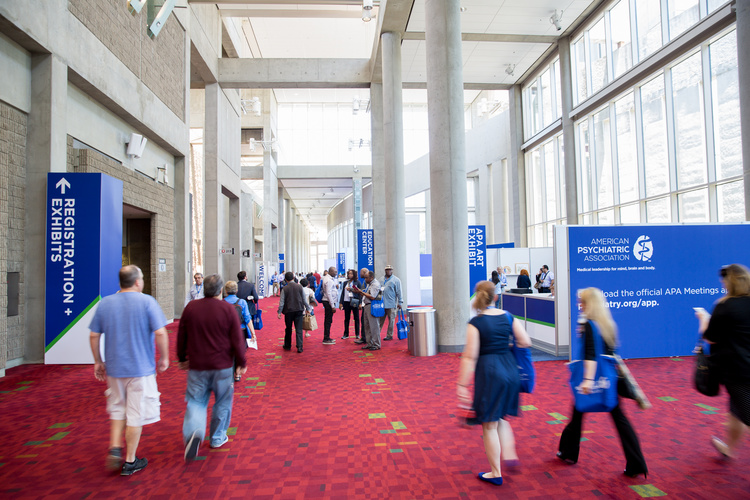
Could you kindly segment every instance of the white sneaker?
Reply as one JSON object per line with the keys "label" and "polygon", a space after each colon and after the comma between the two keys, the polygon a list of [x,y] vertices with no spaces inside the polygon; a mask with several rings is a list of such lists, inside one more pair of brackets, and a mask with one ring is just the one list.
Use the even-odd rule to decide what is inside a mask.
{"label": "white sneaker", "polygon": [[219,448],[228,442],[228,436],[225,435],[222,441],[215,445],[213,441],[210,446],[213,449]]}

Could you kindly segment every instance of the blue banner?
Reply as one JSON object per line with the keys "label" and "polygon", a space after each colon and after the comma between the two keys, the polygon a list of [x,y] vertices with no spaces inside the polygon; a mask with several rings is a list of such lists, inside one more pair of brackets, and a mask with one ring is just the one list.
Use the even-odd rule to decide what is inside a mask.
{"label": "blue banner", "polygon": [[703,307],[711,313],[715,301],[726,293],[717,274],[721,266],[732,263],[750,264],[750,225],[697,225],[653,226],[584,227],[568,227],[569,249],[571,324],[571,352],[574,360],[579,357],[580,346],[575,333],[578,314],[577,290],[588,287],[597,287],[604,291],[613,317],[618,326],[620,341],[619,353],[624,358],[663,357],[690,355],[698,336],[698,322],[694,315],[693,307]]}
{"label": "blue banner", "polygon": [[359,229],[357,232],[357,265],[359,269],[364,268],[374,271],[374,237],[372,229]]}
{"label": "blue banner", "polygon": [[346,254],[342,252],[341,253],[337,253],[337,271],[340,276],[345,275],[346,271]]}
{"label": "blue banner", "polygon": [[470,286],[469,297],[473,296],[474,292],[474,288],[478,282],[487,279],[486,262],[486,234],[484,225],[471,225],[468,229],[469,261],[469,272]]}
{"label": "blue banner", "polygon": [[97,173],[48,173],[45,284],[45,363],[93,363],[90,351],[81,347],[87,345],[88,327],[95,306],[102,297],[115,293],[119,290],[119,270],[122,264],[122,181]]}

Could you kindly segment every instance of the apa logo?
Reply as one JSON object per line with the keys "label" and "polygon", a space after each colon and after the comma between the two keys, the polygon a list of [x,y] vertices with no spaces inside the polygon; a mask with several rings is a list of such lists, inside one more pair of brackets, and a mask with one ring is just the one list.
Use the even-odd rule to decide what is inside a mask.
{"label": "apa logo", "polygon": [[638,237],[633,246],[633,252],[636,258],[637,259],[644,262],[650,262],[653,254],[653,242],[649,236],[642,235]]}

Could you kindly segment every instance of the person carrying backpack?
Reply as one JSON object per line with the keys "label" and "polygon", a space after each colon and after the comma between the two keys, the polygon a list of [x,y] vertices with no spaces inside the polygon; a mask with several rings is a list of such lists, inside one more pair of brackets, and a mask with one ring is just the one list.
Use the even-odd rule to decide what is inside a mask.
{"label": "person carrying backpack", "polygon": [[248,302],[245,300],[240,300],[237,295],[238,285],[236,281],[229,281],[225,284],[224,291],[227,296],[223,299],[230,304],[233,305],[239,317],[242,331],[245,338],[250,339],[254,338],[255,331],[254,331],[252,319],[248,306]]}

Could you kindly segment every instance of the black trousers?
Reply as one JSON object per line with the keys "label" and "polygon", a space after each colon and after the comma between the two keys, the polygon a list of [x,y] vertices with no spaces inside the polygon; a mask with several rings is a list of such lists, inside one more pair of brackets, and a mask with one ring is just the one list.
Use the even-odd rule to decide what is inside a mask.
{"label": "black trousers", "polygon": [[323,341],[329,340],[331,339],[330,334],[331,327],[333,315],[335,311],[333,309],[328,301],[322,301],[325,310],[324,329],[324,336]]}
{"label": "black trousers", "polygon": [[[618,404],[610,413],[618,433],[626,460],[626,471],[630,474],[644,473],[648,472],[647,466],[641,450],[638,438],[629,421]],[[559,450],[563,458],[578,462],[582,429],[583,414],[574,408],[571,420],[562,433],[559,445]]]}
{"label": "black trousers", "polygon": [[358,307],[352,308],[349,301],[346,301],[341,303],[345,314],[344,325],[344,331],[343,336],[349,336],[349,330],[350,316],[354,316],[353,317],[355,332],[355,336],[359,337],[360,327],[360,319]]}
{"label": "black trousers", "polygon": [[293,325],[296,333],[296,346],[298,350],[303,348],[303,331],[302,327],[303,323],[303,311],[295,311],[284,314],[285,322],[285,328],[284,347],[290,349],[291,347],[291,340],[292,327]]}

